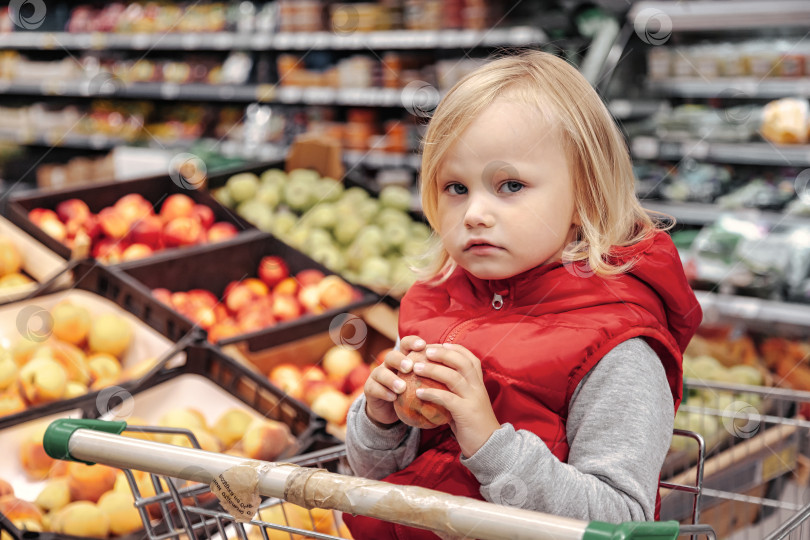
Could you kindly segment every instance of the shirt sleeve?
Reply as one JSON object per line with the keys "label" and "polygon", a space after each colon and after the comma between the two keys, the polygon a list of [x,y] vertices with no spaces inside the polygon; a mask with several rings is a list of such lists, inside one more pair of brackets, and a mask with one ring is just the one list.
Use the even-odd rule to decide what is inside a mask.
{"label": "shirt sleeve", "polygon": [[580,383],[569,404],[569,415],[566,427],[569,446],[568,464],[559,461],[537,435],[525,430],[515,430],[511,424],[503,424],[473,456],[460,459],[481,483],[481,493],[487,501],[588,521],[596,520],[610,522],[653,520],[660,471],[671,441],[674,418],[674,407],[664,368],[657,355],[644,340],[636,338],[622,343],[609,352]]}
{"label": "shirt sleeve", "polygon": [[382,428],[374,424],[367,416],[365,410],[365,395],[360,395],[351,406],[347,418],[346,445],[348,462],[354,475],[376,480],[381,479],[404,468],[414,460],[418,451],[420,431],[400,422],[389,428]]}

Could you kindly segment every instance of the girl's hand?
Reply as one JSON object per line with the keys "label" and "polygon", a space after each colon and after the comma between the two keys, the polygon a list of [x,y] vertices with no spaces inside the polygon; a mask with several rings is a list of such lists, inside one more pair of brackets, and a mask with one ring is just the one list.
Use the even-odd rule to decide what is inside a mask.
{"label": "girl's hand", "polygon": [[406,336],[400,340],[400,351],[393,350],[387,353],[382,364],[374,369],[364,385],[364,392],[366,399],[366,414],[373,421],[382,427],[391,425],[399,421],[393,406],[397,396],[405,390],[405,382],[396,376],[396,371],[406,373],[411,371],[413,364],[412,360],[405,357],[412,351],[422,351],[426,345],[425,341],[417,336]]}
{"label": "girl's hand", "polygon": [[488,394],[484,385],[480,360],[463,346],[455,344],[440,344],[427,346],[426,354],[431,363],[417,362],[413,367],[414,373],[433,379],[446,385],[450,391],[428,388],[423,388],[416,391],[417,397],[445,407],[452,416],[450,426],[455,435],[464,456],[469,458],[489,439],[493,432],[501,427],[494,413]]}

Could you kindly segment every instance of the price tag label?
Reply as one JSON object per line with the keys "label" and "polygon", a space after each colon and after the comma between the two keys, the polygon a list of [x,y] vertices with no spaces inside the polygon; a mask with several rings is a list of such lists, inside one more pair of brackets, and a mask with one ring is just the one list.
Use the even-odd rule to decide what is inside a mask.
{"label": "price tag label", "polygon": [[271,48],[272,44],[272,39],[271,35],[264,33],[259,33],[261,34],[256,34],[251,37],[251,48],[259,50],[265,50]]}
{"label": "price tag label", "polygon": [[140,33],[132,35],[131,44],[132,48],[137,49],[147,49],[150,45],[152,40],[150,34]]}
{"label": "price tag label", "polygon": [[700,140],[702,141],[691,141],[682,143],[681,154],[686,157],[690,157],[697,160],[704,160],[708,158],[711,146],[708,142]]}
{"label": "price tag label", "polygon": [[280,49],[285,49],[290,48],[291,44],[291,39],[292,37],[290,33],[279,33],[275,35],[274,42],[275,48]]}
{"label": "price tag label", "polygon": [[335,102],[335,93],[333,89],[324,87],[318,87],[314,88],[307,88],[304,95],[305,101],[312,104],[330,104]]}
{"label": "price tag label", "polygon": [[659,145],[658,140],[652,137],[637,137],[632,140],[631,148],[633,153],[637,158],[644,159],[654,159],[658,157],[659,153]]}
{"label": "price tag label", "polygon": [[737,298],[727,306],[727,313],[730,315],[752,320],[757,317],[761,308],[760,302],[754,299],[749,299]]}
{"label": "price tag label", "polygon": [[262,84],[256,86],[256,97],[257,101],[261,102],[265,102],[274,101],[276,94],[276,88],[274,85],[266,84]]}
{"label": "price tag label", "polygon": [[213,47],[220,49],[228,49],[233,48],[234,42],[234,34],[226,32],[222,32],[214,35],[213,40]]}
{"label": "price tag label", "polygon": [[180,92],[180,86],[175,83],[163,83],[160,88],[160,92],[161,96],[165,99],[173,99],[177,98]]}
{"label": "price tag label", "polygon": [[201,45],[202,41],[198,34],[191,33],[189,34],[184,34],[181,38],[181,44],[182,48],[189,50],[197,49]]}
{"label": "price tag label", "polygon": [[95,50],[101,50],[106,48],[106,38],[104,34],[100,32],[93,32],[90,36],[89,44],[89,48]]}

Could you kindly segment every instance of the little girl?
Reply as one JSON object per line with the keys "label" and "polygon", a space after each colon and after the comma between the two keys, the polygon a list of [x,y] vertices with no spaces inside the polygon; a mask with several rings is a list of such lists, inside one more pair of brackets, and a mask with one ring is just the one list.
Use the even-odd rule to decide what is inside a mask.
{"label": "little girl", "polygon": [[[355,474],[578,519],[616,522],[657,518],[659,473],[672,436],[673,421],[682,393],[682,353],[701,320],[702,312],[685,278],[678,254],[668,235],[644,211],[634,193],[634,179],[626,143],[597,94],[575,68],[551,54],[531,52],[492,61],[460,81],[442,100],[428,127],[424,145],[421,191],[424,212],[439,239],[428,273],[402,299],[399,322],[400,346],[374,371],[348,414],[347,457]],[[421,431],[399,421],[392,404],[405,385],[396,373],[412,371],[445,384],[449,390],[423,389],[416,396],[445,407],[452,416],[449,424]],[[433,533],[367,518],[345,516],[353,536],[360,539],[437,538]],[[431,362],[415,362],[405,356],[412,351],[424,351]]]}

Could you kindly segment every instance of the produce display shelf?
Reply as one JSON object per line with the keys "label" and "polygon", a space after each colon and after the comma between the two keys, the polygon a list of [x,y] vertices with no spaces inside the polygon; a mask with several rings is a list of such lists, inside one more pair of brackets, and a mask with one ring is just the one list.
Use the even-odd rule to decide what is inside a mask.
{"label": "produce display shelf", "polygon": [[694,0],[675,2],[660,0],[634,2],[627,15],[627,20],[643,28],[651,17],[663,17],[669,31],[692,31],[746,29],[758,29],[771,27],[800,26],[810,26],[810,4],[803,0],[778,0],[766,3],[749,0],[732,0],[721,2],[709,2]]}
{"label": "produce display shelf", "polygon": [[806,338],[810,325],[810,305],[775,301],[752,297],[747,297],[702,291],[694,291],[704,313],[704,323],[711,324],[719,321],[744,323],[758,330],[766,331],[774,335],[795,336],[800,339]]}
{"label": "produce display shelf", "polygon": [[[164,100],[172,101],[177,100],[187,101],[191,100],[233,102],[251,102],[256,101],[268,103],[381,107],[402,107],[409,99],[407,90],[395,88],[344,88],[277,86],[272,84],[222,84],[155,82],[141,82],[125,83],[110,76],[99,82],[96,78],[72,81],[56,80],[37,82],[21,82],[0,80],[0,94],[38,96],[86,97],[90,98],[105,97]],[[434,100],[421,104],[427,111],[438,105],[438,92]]]}
{"label": "produce display shelf", "polygon": [[35,49],[96,50],[111,49],[154,50],[225,50],[240,49],[253,50],[368,49],[413,49],[458,48],[521,45],[528,43],[544,43],[549,39],[541,29],[526,26],[480,30],[439,30],[421,31],[401,30],[366,32],[302,32],[253,34],[232,32],[140,34],[41,32],[16,32],[0,34],[0,48]]}
{"label": "produce display shelf", "polygon": [[697,77],[692,78],[678,78],[648,81],[647,88],[655,94],[672,97],[729,98],[745,99],[756,98],[778,99],[787,96],[810,97],[810,77],[794,78],[777,78],[735,77],[708,80]]}
{"label": "produce display shelf", "polygon": [[635,159],[643,159],[680,160],[686,158],[719,163],[810,167],[810,145],[778,145],[766,142],[731,143],[719,142],[698,139],[678,141],[662,139],[650,136],[637,136],[630,140],[631,151]]}
{"label": "produce display shelf", "polygon": [[769,211],[764,211],[756,209],[727,209],[715,204],[706,203],[651,200],[642,200],[642,205],[645,209],[669,215],[675,218],[679,224],[696,225],[705,225],[713,223],[721,214],[729,213],[773,224],[810,226],[810,217],[797,215],[792,215]]}

